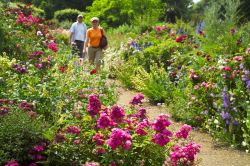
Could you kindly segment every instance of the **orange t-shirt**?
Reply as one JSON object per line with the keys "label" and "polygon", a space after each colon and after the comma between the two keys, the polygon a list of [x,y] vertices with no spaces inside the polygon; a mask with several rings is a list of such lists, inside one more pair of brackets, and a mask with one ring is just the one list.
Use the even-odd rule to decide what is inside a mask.
{"label": "orange t-shirt", "polygon": [[87,37],[89,40],[89,46],[92,47],[98,47],[100,42],[101,36],[102,38],[101,29],[99,28],[95,28],[97,29],[91,28],[87,30]]}

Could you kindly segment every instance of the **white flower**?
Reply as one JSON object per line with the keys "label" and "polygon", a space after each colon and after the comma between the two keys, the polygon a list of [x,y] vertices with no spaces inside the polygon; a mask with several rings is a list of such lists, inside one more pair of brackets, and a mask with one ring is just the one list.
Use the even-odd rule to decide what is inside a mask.
{"label": "white flower", "polygon": [[244,140],[242,143],[242,146],[246,146],[247,144]]}
{"label": "white flower", "polygon": [[219,124],[219,122],[216,118],[214,121],[215,124]]}
{"label": "white flower", "polygon": [[42,32],[41,31],[37,31],[37,36],[43,36]]}
{"label": "white flower", "polygon": [[246,150],[246,153],[249,153],[249,150]]}

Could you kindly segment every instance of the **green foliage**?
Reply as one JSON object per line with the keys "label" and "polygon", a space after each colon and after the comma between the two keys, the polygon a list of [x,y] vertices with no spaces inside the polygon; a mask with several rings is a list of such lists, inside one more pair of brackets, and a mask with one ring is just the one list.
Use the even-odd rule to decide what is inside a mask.
{"label": "green foliage", "polygon": [[56,19],[60,22],[68,20],[69,21],[74,21],[78,18],[77,17],[81,12],[79,10],[73,9],[62,9],[64,10],[59,10],[55,12],[54,17]]}
{"label": "green foliage", "polygon": [[0,117],[0,164],[3,165],[9,161],[13,159],[15,159],[21,163],[25,163],[30,160],[27,154],[29,153],[29,152],[35,144],[40,143],[38,142],[42,140],[42,129],[44,125],[42,124],[40,120],[36,119],[31,119],[31,118],[27,113],[20,110],[15,109],[11,109],[9,113],[7,115],[1,116]]}
{"label": "green foliage", "polygon": [[94,16],[95,16],[99,17],[101,22],[102,26],[107,27],[117,27],[124,24],[129,24],[135,23],[138,25],[140,24],[142,20],[146,19],[153,20],[157,20],[161,12],[161,2],[158,0],[157,1],[153,0],[136,1],[132,0],[125,0],[127,1],[121,0],[114,0],[110,1],[106,0],[95,0],[91,7],[88,7],[89,12],[87,16],[88,19]]}

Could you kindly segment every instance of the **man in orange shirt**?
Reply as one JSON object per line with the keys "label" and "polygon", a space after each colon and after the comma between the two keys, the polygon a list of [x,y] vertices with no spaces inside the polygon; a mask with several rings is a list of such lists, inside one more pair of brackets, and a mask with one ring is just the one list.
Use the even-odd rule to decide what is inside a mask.
{"label": "man in orange shirt", "polygon": [[86,52],[88,46],[88,53],[89,61],[92,65],[93,64],[95,63],[96,66],[95,71],[96,73],[100,68],[100,67],[102,60],[102,50],[99,46],[101,37],[102,37],[102,33],[104,34],[103,28],[99,27],[99,18],[95,17],[94,17],[92,18],[91,19],[91,23],[92,27],[87,30],[86,39],[84,46],[84,52]]}

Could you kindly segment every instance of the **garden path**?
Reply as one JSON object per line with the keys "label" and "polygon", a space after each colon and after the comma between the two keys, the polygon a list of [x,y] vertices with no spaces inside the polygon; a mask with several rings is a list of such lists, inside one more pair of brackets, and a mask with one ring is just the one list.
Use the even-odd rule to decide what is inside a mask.
{"label": "garden path", "polygon": [[[200,144],[201,146],[201,151],[198,156],[199,159],[201,159],[200,166],[250,166],[250,155],[245,153],[246,152],[236,150],[229,148],[218,147],[213,141],[212,137],[207,134],[208,133],[203,133],[199,131],[195,131],[193,130],[190,135],[191,135],[191,139],[196,143]],[[119,84],[115,82],[117,86],[116,90],[118,94],[118,104],[124,106],[128,105],[131,98],[138,92],[136,92],[122,88]],[[158,115],[162,113],[166,113],[169,114],[166,108],[165,108],[161,106],[155,106],[147,102],[145,104],[146,111],[147,109],[148,116],[151,121],[155,119]],[[175,131],[181,126],[181,123],[175,122],[172,120],[173,122],[172,128],[176,130]],[[114,82],[114,80],[111,81]]]}

